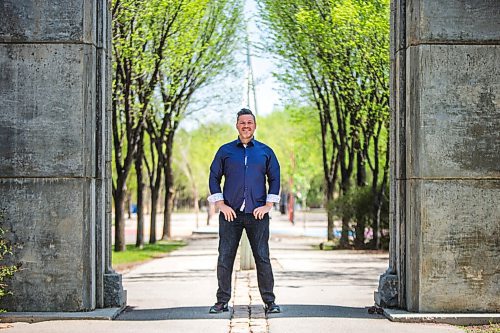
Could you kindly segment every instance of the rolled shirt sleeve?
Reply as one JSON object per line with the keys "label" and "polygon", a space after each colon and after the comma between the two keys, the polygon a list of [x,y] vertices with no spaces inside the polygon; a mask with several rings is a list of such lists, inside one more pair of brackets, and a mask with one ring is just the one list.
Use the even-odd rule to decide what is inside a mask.
{"label": "rolled shirt sleeve", "polygon": [[221,193],[215,193],[211,195],[206,199],[211,203],[214,203],[218,201],[223,201],[224,199],[223,194]]}
{"label": "rolled shirt sleeve", "polygon": [[266,200],[266,202],[279,203],[280,201],[280,196],[278,195],[272,194],[268,194]]}
{"label": "rolled shirt sleeve", "polygon": [[272,202],[279,202],[280,180],[280,166],[276,157],[273,151],[269,147],[270,153],[269,160],[267,164],[267,168],[266,173],[268,181],[268,190],[267,201]]}
{"label": "rolled shirt sleeve", "polygon": [[212,163],[210,167],[209,180],[209,188],[211,195],[206,199],[210,202],[214,202],[224,200],[221,187],[221,182],[223,174],[224,168],[223,164],[222,155],[221,149],[219,149],[216,154]]}

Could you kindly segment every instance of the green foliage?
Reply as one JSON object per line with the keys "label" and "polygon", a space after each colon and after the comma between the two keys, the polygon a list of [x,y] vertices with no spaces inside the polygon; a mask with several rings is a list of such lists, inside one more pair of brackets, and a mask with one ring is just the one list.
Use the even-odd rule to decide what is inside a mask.
{"label": "green foliage", "polygon": [[[335,194],[346,195],[354,185],[365,186],[370,178],[374,190],[381,179],[386,180],[387,160],[383,155],[385,149],[382,138],[386,135],[389,125],[389,0],[325,0],[319,1],[297,0],[258,0],[261,15],[272,37],[266,45],[269,51],[275,54],[280,61],[281,67],[277,75],[286,86],[305,96],[316,109],[320,126],[323,170],[326,198],[331,201]],[[329,214],[328,227],[330,236],[333,226],[333,220]],[[341,242],[347,244],[347,233],[343,231]],[[347,216],[342,219],[345,225]]]}
{"label": "green foliage", "polygon": [[355,223],[360,222],[368,222],[373,214],[373,208],[371,204],[373,195],[369,187],[359,187],[342,196],[340,196],[328,204],[328,208],[336,217],[340,218],[344,217]]}
{"label": "green foliage", "polygon": [[[12,255],[12,248],[8,242],[5,238],[5,231],[0,227],[0,299],[7,295],[12,294],[6,290],[7,285],[5,281],[9,278],[13,276],[13,275],[18,269],[18,267],[14,265],[4,265],[5,256]],[[0,210],[0,224],[4,218],[4,212]]]}
{"label": "green foliage", "polygon": [[193,196],[195,190],[199,198],[205,199],[209,195],[208,186],[209,167],[214,156],[217,150],[222,144],[235,139],[237,134],[231,125],[224,123],[207,123],[189,132],[185,130],[179,130],[174,145],[174,156],[173,160],[174,164],[175,186],[181,197],[194,199]]}
{"label": "green foliage", "polygon": [[[151,202],[155,207],[162,188],[164,196],[164,238],[168,238],[170,206],[175,194],[172,156],[174,137],[180,122],[185,116],[194,92],[228,70],[233,63],[233,52],[239,37],[243,5],[242,0],[152,0],[148,1],[130,0],[112,0],[113,20],[113,98],[112,102],[113,144],[113,194],[115,202],[115,222],[117,229],[115,236],[115,247],[124,250],[123,203],[128,191],[143,189],[130,179],[133,164],[135,168],[135,175],[142,177],[145,165],[147,176],[140,184],[149,183]],[[151,234],[150,241],[156,237]]]}
{"label": "green foliage", "polygon": [[[364,232],[364,228],[373,228],[376,222],[376,208],[374,204],[376,193],[368,186],[356,187],[344,195],[340,196],[328,203],[327,207],[330,212],[339,219],[346,218],[349,222],[353,231],[358,224],[362,226],[361,232]],[[384,199],[381,208],[380,220],[382,232],[388,229],[389,225],[389,203],[386,197]],[[382,241],[382,248],[388,249],[388,234],[383,234]]]}
{"label": "green foliage", "polygon": [[127,250],[118,252],[113,251],[112,256],[112,263],[114,266],[119,265],[137,263],[160,257],[181,247],[187,245],[183,242],[169,242],[161,241],[154,244],[148,244],[144,245],[144,247],[140,249],[131,244],[127,245]]}
{"label": "green foliage", "polygon": [[[307,203],[308,207],[315,208],[323,207],[325,203],[324,194],[325,189],[324,188],[324,181],[323,176],[321,172],[321,166],[318,164],[316,167],[318,173],[312,177],[310,184],[310,188],[307,195]],[[318,156],[320,153],[318,151]]]}
{"label": "green foliage", "polygon": [[[319,125],[316,119],[317,115],[314,109],[310,107],[299,107],[289,106],[282,110],[278,110],[264,117],[259,117],[257,128],[256,137],[270,146],[275,152],[280,163],[281,171],[282,189],[286,191],[291,191],[298,194],[303,203],[308,203],[312,180],[322,173],[321,166],[321,142]],[[313,192],[318,189],[314,188]]]}

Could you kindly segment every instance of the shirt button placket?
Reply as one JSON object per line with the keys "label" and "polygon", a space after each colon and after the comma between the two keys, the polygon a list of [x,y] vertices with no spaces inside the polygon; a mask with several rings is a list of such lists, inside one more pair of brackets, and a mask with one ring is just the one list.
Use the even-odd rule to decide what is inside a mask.
{"label": "shirt button placket", "polygon": [[247,147],[245,147],[244,150],[244,198],[245,206],[246,208],[248,204],[247,197],[248,188],[247,185],[247,167],[248,169],[247,162]]}

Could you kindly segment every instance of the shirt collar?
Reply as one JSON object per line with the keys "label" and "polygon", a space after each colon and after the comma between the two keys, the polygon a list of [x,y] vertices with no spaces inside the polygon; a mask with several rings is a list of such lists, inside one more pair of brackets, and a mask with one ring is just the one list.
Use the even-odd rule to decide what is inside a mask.
{"label": "shirt collar", "polygon": [[[252,138],[248,143],[247,145],[250,146],[254,146],[255,137],[252,137]],[[236,144],[239,146],[243,146],[243,144],[240,139],[239,136],[236,141]]]}

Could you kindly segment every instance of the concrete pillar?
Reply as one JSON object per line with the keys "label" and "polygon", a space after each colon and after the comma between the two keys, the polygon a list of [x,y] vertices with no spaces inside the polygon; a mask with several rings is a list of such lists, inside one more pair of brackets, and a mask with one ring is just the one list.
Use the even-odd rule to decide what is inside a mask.
{"label": "concrete pillar", "polygon": [[255,269],[255,262],[252,254],[252,250],[250,244],[246,231],[247,230],[243,230],[243,232],[240,243],[240,270],[250,270]]}
{"label": "concrete pillar", "polygon": [[10,311],[86,311],[106,306],[105,299],[111,299],[119,302],[108,306],[122,306],[125,300],[120,281],[121,277],[112,271],[110,261],[110,179],[110,128],[109,114],[110,32],[109,2],[105,0],[58,0],[43,2],[5,0],[0,3],[0,149],[0,207],[5,218],[1,222],[14,249],[10,263],[20,264],[21,268],[9,283],[13,295],[2,300],[2,307]]}
{"label": "concrete pillar", "polygon": [[[394,263],[385,276],[396,277],[396,306],[415,312],[500,312],[500,267],[497,262],[500,255],[500,136],[500,7],[497,0],[456,0],[444,2],[432,0],[393,0],[392,17],[393,24],[391,54],[393,76],[391,86],[393,133],[392,137],[393,155],[391,168],[393,184],[391,188],[392,232],[391,262]],[[379,304],[391,300],[387,291],[394,292],[382,276],[377,297]]]}

